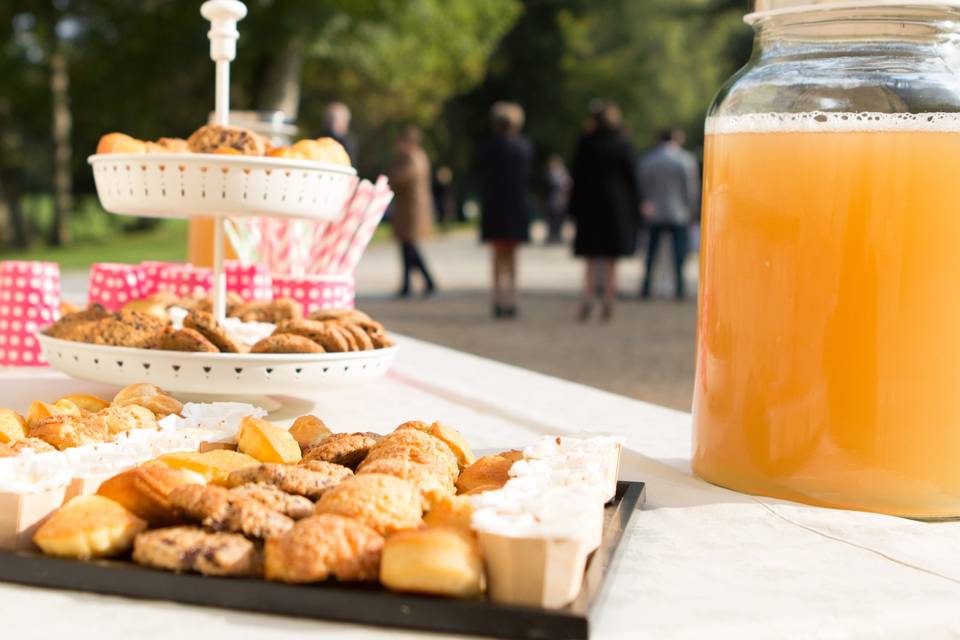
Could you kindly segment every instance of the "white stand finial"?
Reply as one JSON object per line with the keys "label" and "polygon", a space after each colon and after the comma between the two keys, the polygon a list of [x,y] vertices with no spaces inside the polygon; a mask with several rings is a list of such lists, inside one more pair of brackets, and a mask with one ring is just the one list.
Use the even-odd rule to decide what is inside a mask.
{"label": "white stand finial", "polygon": [[[247,15],[247,7],[238,0],[208,0],[200,7],[201,15],[211,23],[211,28],[207,35],[210,41],[210,57],[216,63],[215,108],[215,123],[222,126],[229,125],[229,90],[230,82],[229,65],[236,55],[236,42],[239,37],[236,23]],[[218,217],[215,223],[214,252],[213,312],[219,322],[225,318],[226,280],[223,270],[224,250],[224,218]]]}

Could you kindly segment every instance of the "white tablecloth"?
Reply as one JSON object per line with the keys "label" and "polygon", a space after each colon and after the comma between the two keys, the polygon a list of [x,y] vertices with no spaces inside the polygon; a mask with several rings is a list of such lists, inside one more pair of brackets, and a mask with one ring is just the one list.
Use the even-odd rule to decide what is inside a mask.
{"label": "white tablecloth", "polygon": [[[690,475],[690,415],[409,339],[388,378],[362,388],[318,395],[314,411],[336,430],[387,431],[406,419],[442,420],[461,429],[477,449],[525,445],[540,435],[584,430],[615,432],[627,440],[622,477],[647,482],[647,505],[629,527],[595,614],[592,638],[960,638],[960,523],[928,524],[877,515],[821,509],[747,496],[711,486]],[[0,636],[13,639],[62,637],[79,640],[127,637],[145,640],[178,637],[233,640],[256,637],[277,640],[302,637],[377,638],[424,635],[371,628],[0,584]],[[70,391],[97,390],[97,386],[68,379],[54,372],[0,371],[0,405],[24,410],[31,399],[57,397]]]}

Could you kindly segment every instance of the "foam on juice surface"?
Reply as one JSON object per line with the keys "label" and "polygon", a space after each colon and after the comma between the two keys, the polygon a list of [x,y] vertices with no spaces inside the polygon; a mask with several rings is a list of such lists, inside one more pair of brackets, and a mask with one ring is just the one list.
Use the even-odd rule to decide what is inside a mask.
{"label": "foam on juice surface", "polygon": [[881,131],[927,131],[960,132],[960,113],[931,112],[927,113],[831,112],[814,111],[805,113],[762,113],[741,115],[713,116],[706,119],[706,134],[809,132]]}

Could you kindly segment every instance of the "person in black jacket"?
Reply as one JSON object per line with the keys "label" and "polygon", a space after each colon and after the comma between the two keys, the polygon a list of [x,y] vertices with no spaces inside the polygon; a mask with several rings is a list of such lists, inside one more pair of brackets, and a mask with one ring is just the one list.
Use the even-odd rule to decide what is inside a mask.
{"label": "person in black jacket", "polygon": [[569,211],[576,224],[575,255],[586,258],[585,276],[582,303],[579,315],[580,321],[586,321],[591,313],[597,289],[602,289],[602,318],[607,321],[612,317],[615,292],[616,261],[621,257],[633,254],[636,248],[640,211],[639,187],[635,169],[635,154],[632,145],[622,130],[622,113],[615,103],[602,103],[593,109],[593,125],[578,141],[572,168],[573,186]]}
{"label": "person in black jacket", "polygon": [[521,134],[524,118],[523,108],[514,103],[498,102],[492,106],[491,117],[494,134],[481,148],[479,160],[482,205],[481,236],[483,241],[491,244],[493,260],[493,313],[496,318],[516,318],[518,301],[516,270],[516,251],[518,244],[529,242],[530,208],[528,189],[533,161],[533,147],[529,140]]}

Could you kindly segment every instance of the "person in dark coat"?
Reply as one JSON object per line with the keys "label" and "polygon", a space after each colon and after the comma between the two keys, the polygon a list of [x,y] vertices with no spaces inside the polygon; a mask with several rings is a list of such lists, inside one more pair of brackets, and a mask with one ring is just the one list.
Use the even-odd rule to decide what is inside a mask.
{"label": "person in dark coat", "polygon": [[524,118],[523,109],[515,103],[497,102],[492,108],[491,117],[494,134],[482,147],[479,159],[482,207],[481,228],[481,240],[492,245],[493,267],[493,313],[496,318],[516,318],[518,301],[516,270],[516,252],[518,245],[529,241],[530,209],[528,189],[533,161],[533,147],[529,140],[521,134]]}
{"label": "person in dark coat", "polygon": [[579,316],[585,322],[590,316],[598,287],[602,292],[602,318],[607,321],[612,317],[616,277],[616,263],[619,258],[634,254],[640,219],[640,193],[635,168],[635,154],[632,145],[622,130],[622,115],[618,105],[605,102],[595,107],[592,126],[578,141],[572,168],[573,189],[571,195],[570,212],[576,224],[575,255],[586,259],[585,277],[582,303]]}
{"label": "person in dark coat", "polygon": [[350,131],[351,113],[349,107],[341,102],[331,102],[326,107],[323,114],[323,137],[331,137],[343,146],[351,160],[353,166],[357,166],[358,162],[356,139]]}

